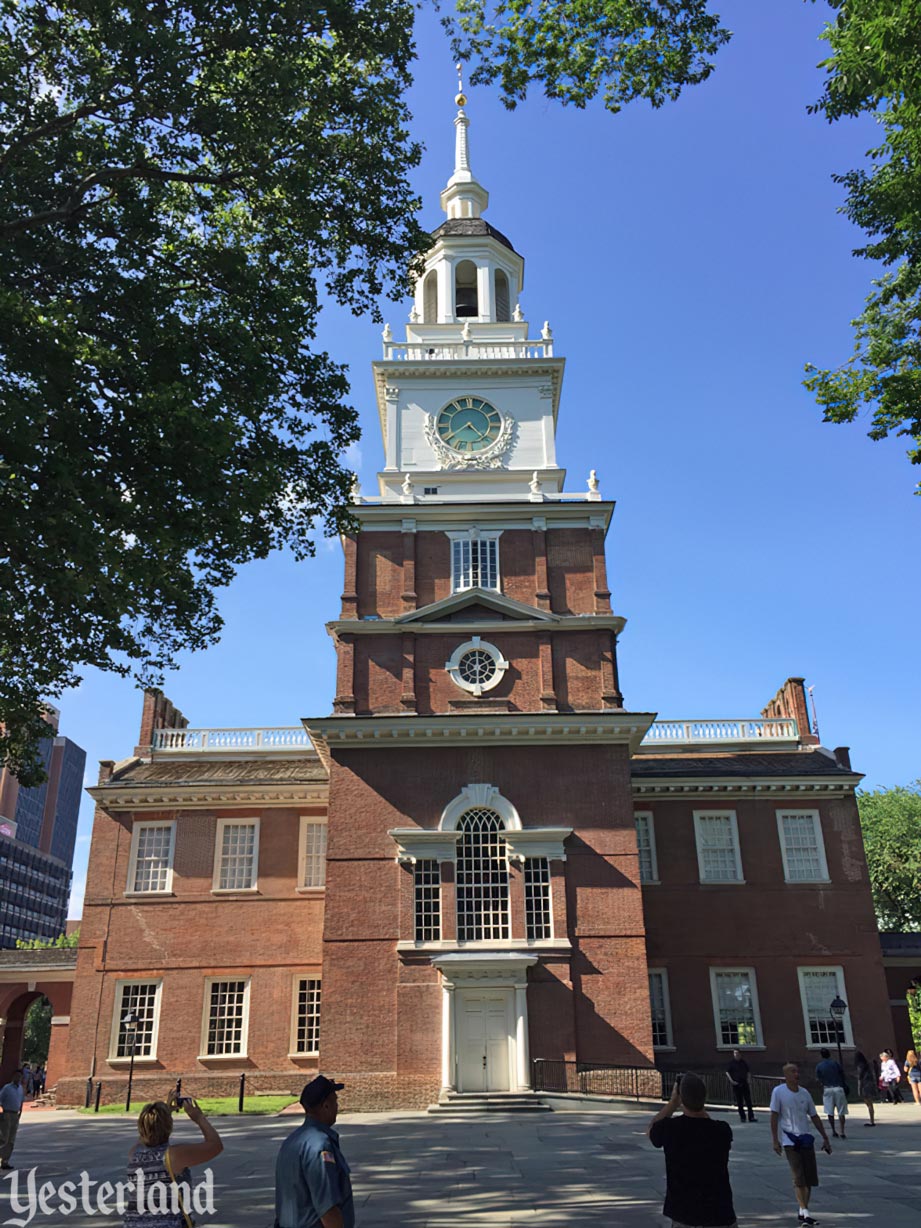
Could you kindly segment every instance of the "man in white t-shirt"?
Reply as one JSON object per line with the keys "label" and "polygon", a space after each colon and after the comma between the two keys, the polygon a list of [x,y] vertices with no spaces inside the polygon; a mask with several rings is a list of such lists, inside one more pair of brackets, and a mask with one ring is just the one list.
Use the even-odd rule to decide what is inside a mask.
{"label": "man in white t-shirt", "polygon": [[813,1135],[810,1127],[814,1126],[823,1139],[822,1149],[829,1155],[832,1149],[824,1127],[809,1093],[799,1086],[799,1070],[796,1064],[788,1063],[783,1068],[785,1082],[774,1089],[770,1104],[770,1122],[773,1148],[778,1155],[785,1155],[790,1166],[798,1205],[799,1224],[810,1226],[818,1224],[808,1212],[811,1190],[819,1184]]}

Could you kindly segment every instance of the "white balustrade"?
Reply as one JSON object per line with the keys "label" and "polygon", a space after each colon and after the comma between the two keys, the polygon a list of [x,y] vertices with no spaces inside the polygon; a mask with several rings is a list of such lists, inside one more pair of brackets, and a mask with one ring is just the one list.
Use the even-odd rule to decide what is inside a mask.
{"label": "white balustrade", "polygon": [[289,727],[253,728],[187,728],[183,729],[169,728],[156,729],[153,733],[152,749],[159,752],[196,754],[241,751],[257,753],[305,749],[311,749],[310,739],[302,726]]}
{"label": "white balustrade", "polygon": [[680,744],[697,743],[794,741],[798,736],[797,720],[790,718],[767,719],[759,719],[677,721],[673,720],[656,720],[642,741],[644,745]]}
{"label": "white balustrade", "polygon": [[467,340],[443,341],[436,344],[414,343],[395,343],[384,340],[383,355],[385,361],[400,361],[417,362],[466,359],[486,360],[495,359],[535,359],[553,357],[553,344],[551,340],[534,340],[497,342],[473,338]]}

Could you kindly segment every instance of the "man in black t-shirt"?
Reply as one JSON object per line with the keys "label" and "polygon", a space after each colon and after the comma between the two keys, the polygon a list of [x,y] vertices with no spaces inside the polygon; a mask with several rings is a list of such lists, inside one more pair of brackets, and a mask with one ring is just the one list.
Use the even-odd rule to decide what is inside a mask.
{"label": "man in black t-shirt", "polygon": [[[750,1073],[748,1063],[743,1058],[740,1050],[734,1049],[732,1053],[732,1060],[727,1067],[727,1075],[732,1086],[741,1122],[752,1122],[756,1120],[754,1114],[749,1079]],[[746,1120],[746,1108],[748,1115]]]}
{"label": "man in black t-shirt", "polygon": [[[670,1100],[654,1117],[648,1131],[650,1142],[665,1151],[667,1188],[663,1214],[671,1218],[673,1228],[734,1228],[736,1220],[728,1171],[728,1159],[732,1141],[732,1132],[727,1122],[712,1120],[704,1109],[706,1090],[701,1079],[693,1074],[684,1074],[676,1083]],[[683,1114],[673,1116],[680,1107]]]}

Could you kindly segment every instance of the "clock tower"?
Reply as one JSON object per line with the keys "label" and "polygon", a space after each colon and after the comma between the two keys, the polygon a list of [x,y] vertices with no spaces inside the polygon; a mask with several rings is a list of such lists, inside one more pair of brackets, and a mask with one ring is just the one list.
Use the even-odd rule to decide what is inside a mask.
{"label": "clock tower", "polygon": [[652,1061],[652,1038],[630,761],[653,716],[625,711],[618,683],[615,646],[625,620],[612,611],[603,547],[614,505],[602,497],[593,471],[581,493],[566,493],[554,442],[565,360],[555,356],[548,324],[533,338],[521,311],[525,263],[508,238],[483,218],[489,195],[471,171],[465,96],[459,92],[455,120],[455,167],[440,200],[445,214],[421,268],[405,338],[384,329],[382,359],[372,365],[386,459],[374,497],[353,491],[356,532],[344,540],[345,578],[340,617],[329,625],[339,661],[332,716],[304,722],[330,774],[323,974],[322,1069],[347,1082],[350,1108],[414,1107],[478,1093],[528,1094],[534,1057],[644,1066]]}

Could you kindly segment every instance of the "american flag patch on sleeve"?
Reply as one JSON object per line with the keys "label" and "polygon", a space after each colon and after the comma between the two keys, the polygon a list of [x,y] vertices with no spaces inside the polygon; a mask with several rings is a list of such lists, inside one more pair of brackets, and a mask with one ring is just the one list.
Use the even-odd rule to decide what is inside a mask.
{"label": "american flag patch on sleeve", "polygon": [[336,1162],[334,1155],[328,1151],[324,1150],[320,1153],[324,1162],[329,1163],[335,1164]]}

